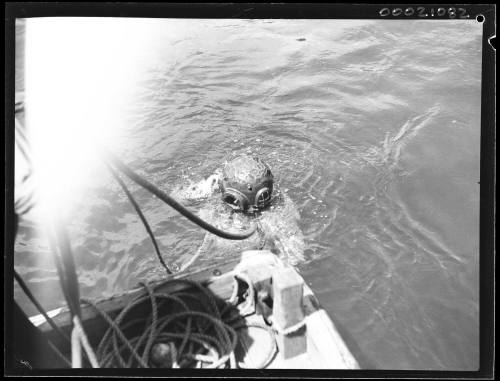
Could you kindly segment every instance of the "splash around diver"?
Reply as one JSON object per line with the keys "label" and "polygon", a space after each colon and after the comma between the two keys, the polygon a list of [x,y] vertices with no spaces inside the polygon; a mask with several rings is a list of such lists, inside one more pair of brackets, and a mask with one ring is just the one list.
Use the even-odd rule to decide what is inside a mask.
{"label": "splash around diver", "polygon": [[256,226],[256,234],[244,240],[238,241],[229,241],[209,234],[205,235],[203,242],[194,255],[188,255],[180,260],[179,271],[185,270],[202,255],[208,253],[212,259],[216,256],[220,258],[247,250],[269,250],[292,265],[296,265],[304,260],[304,237],[299,225],[300,214],[296,205],[289,196],[281,191],[269,166],[262,158],[245,154],[241,154],[227,159],[215,172],[200,182],[182,186],[174,191],[180,199],[198,202],[205,199],[204,206],[199,205],[198,214],[203,220],[208,221],[213,225],[225,229],[242,229],[252,225]]}

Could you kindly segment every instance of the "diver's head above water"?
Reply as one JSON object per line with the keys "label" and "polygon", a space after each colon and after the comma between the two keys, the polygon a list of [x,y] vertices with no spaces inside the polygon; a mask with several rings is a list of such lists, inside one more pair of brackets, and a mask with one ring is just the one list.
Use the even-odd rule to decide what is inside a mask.
{"label": "diver's head above water", "polygon": [[247,213],[254,213],[267,207],[270,203],[273,190],[273,184],[274,178],[269,167],[264,161],[259,158],[245,155],[237,157],[225,164],[223,171],[222,178],[219,184],[222,192],[222,197],[225,202],[234,209]]}

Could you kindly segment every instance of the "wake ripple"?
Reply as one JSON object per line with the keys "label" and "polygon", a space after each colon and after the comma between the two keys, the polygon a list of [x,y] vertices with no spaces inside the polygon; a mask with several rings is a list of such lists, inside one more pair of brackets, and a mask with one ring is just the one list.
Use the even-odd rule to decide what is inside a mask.
{"label": "wake ripple", "polygon": [[383,162],[392,167],[398,165],[401,151],[418,133],[421,130],[429,124],[440,111],[440,107],[437,105],[428,110],[425,114],[417,116],[407,121],[392,138],[388,132],[386,135],[385,141],[383,143]]}

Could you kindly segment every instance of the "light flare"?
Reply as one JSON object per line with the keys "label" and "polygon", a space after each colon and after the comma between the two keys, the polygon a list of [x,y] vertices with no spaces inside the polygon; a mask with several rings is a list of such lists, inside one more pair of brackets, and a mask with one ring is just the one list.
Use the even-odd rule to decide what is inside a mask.
{"label": "light flare", "polygon": [[39,204],[39,218],[45,219],[65,214],[81,197],[83,192],[96,181],[96,174],[102,167],[98,160],[98,146],[119,147],[122,129],[126,123],[127,110],[134,99],[134,94],[150,53],[148,41],[153,41],[155,24],[142,19],[84,18],[37,18],[26,20],[25,64],[25,93],[27,130],[33,153],[33,161]]}

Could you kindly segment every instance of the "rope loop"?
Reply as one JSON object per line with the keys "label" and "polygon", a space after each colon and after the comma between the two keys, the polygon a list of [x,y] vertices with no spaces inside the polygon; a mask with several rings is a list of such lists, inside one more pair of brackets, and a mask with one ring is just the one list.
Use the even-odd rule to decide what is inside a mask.
{"label": "rope loop", "polygon": [[[184,368],[228,368],[247,367],[236,359],[235,352],[238,346],[242,347],[242,330],[251,327],[265,329],[269,334],[271,344],[269,352],[259,367],[265,367],[273,357],[277,349],[274,331],[268,326],[247,322],[244,317],[251,313],[248,306],[252,306],[255,312],[255,292],[251,281],[246,274],[237,274],[234,278],[245,281],[249,286],[244,302],[232,304],[219,299],[200,283],[187,280],[169,280],[170,283],[182,283],[187,286],[176,292],[169,293],[159,292],[146,283],[142,283],[145,289],[145,293],[130,301],[114,319],[90,300],[82,299],[84,303],[90,304],[109,325],[97,348],[96,357],[101,367]],[[150,305],[148,316],[143,316],[146,303]],[[242,304],[247,314],[242,314]],[[236,296],[238,291],[236,284]]]}
{"label": "rope loop", "polygon": [[289,327],[285,328],[281,327],[272,316],[269,316],[268,320],[272,323],[272,326],[275,331],[279,334],[286,335],[284,336],[290,335],[297,332],[305,326],[306,326],[306,320],[304,319],[297,323]]}

